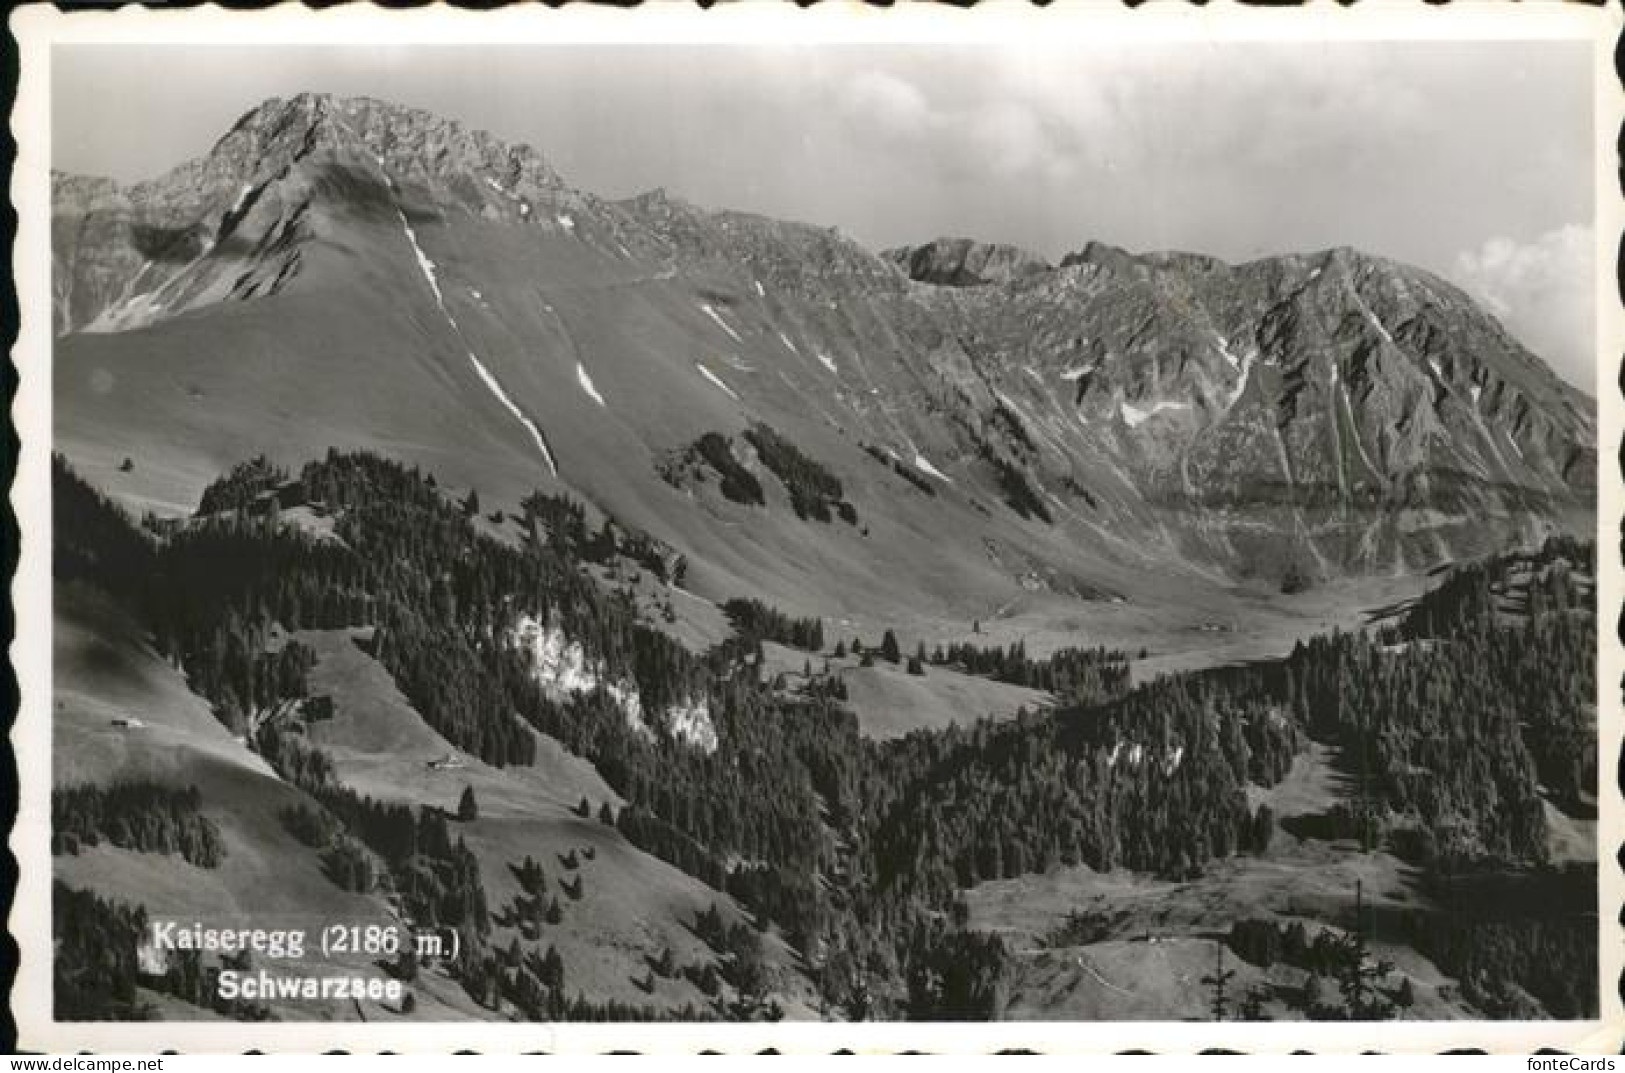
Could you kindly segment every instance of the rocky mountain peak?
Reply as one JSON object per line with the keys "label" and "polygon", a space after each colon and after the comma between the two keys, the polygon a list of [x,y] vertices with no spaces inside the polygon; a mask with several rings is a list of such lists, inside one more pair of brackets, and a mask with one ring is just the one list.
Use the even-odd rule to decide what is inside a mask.
{"label": "rocky mountain peak", "polygon": [[969,238],[949,238],[943,237],[920,246],[906,246],[885,251],[881,256],[899,265],[914,281],[947,286],[977,286],[992,283],[1004,283],[1047,272],[1052,266],[1038,255],[1009,244],[980,242]]}
{"label": "rocky mountain peak", "polygon": [[1131,254],[1119,247],[1097,240],[1089,240],[1082,249],[1064,255],[1059,266],[1064,268],[1079,264],[1100,264],[1109,260],[1134,259]]}
{"label": "rocky mountain peak", "polygon": [[349,163],[369,161],[404,179],[435,186],[462,176],[478,176],[507,190],[556,191],[565,186],[562,179],[533,147],[508,143],[493,135],[424,110],[365,97],[345,98],[323,93],[303,93],[286,100],[272,98],[244,114],[211,151],[210,158],[238,163],[237,172],[274,169],[313,156],[319,159],[334,157]]}

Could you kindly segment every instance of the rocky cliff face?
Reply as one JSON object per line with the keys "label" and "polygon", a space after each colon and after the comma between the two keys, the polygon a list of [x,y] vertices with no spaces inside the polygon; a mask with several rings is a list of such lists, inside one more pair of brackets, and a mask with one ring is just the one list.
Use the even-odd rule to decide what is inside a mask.
{"label": "rocky cliff face", "polygon": [[1232,266],[1189,254],[1134,255],[1092,244],[1056,269],[994,288],[936,289],[921,297],[951,323],[1008,420],[1012,450],[1046,485],[1086,490],[1085,505],[1113,499],[1132,512],[1137,499],[1184,524],[1180,544],[1197,554],[1240,563],[1279,553],[1280,540],[1250,552],[1235,542],[1253,538],[1261,518],[1302,534],[1289,542],[1324,569],[1329,561],[1372,570],[1387,561],[1408,568],[1471,543],[1474,526],[1517,526],[1588,501],[1593,489],[1595,428],[1591,400],[1566,385],[1457,289],[1419,270],[1345,249]]}
{"label": "rocky cliff face", "polygon": [[[1263,577],[1294,562],[1314,572],[1416,570],[1594,510],[1595,410],[1457,289],[1422,271],[1345,249],[1233,265],[1187,252],[1138,255],[1093,242],[1054,266],[1016,248],[950,238],[876,255],[831,229],[695,207],[660,191],[615,203],[569,188],[538,153],[428,114],[375,101],[304,95],[251,110],[203,157],[135,188],[65,175],[54,178],[54,315],[69,370],[78,352],[163,364],[160,336],[189,353],[272,348],[264,366],[312,380],[290,422],[315,450],[334,440],[327,395],[347,395],[342,423],[444,465],[490,425],[524,423],[533,435],[481,447],[479,473],[512,447],[531,460],[545,438],[552,475],[594,501],[621,498],[635,511],[671,491],[653,479],[655,460],[711,428],[727,433],[764,419],[852,484],[860,514],[906,510],[897,523],[1027,585],[1056,585],[1081,557],[1146,556]],[[94,395],[62,390],[58,412],[79,427],[145,419]],[[238,430],[170,414],[193,431],[167,434],[208,459],[240,450]],[[734,540],[738,526],[701,501],[691,538],[660,532],[691,554]],[[265,380],[245,377],[239,404],[250,418],[264,402]],[[884,552],[860,545],[842,553],[888,577]],[[188,374],[188,407],[204,376],[232,375],[217,365]],[[443,408],[466,396],[483,407],[449,418]],[[350,342],[342,367],[324,351],[341,338]],[[377,398],[338,384],[389,384]],[[82,343],[111,334],[140,342]]]}

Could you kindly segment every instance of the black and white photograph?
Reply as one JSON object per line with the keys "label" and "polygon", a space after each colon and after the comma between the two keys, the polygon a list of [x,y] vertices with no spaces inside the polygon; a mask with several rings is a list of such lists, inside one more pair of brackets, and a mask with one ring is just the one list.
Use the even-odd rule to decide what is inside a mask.
{"label": "black and white photograph", "polygon": [[1617,638],[1618,503],[1613,209],[1598,215],[1614,135],[1613,15],[1517,11],[1485,33],[1308,31],[1224,33],[1224,10],[1190,23],[1119,16],[1093,35],[1085,12],[953,13],[798,39],[839,13],[789,10],[771,33],[715,10],[673,40],[598,34],[391,37],[383,10],[374,37],[229,35],[74,38],[75,17],[30,22],[38,137],[19,136],[19,209],[22,312],[19,621],[20,910],[12,918],[43,1046],[172,1039],[374,1039],[427,1026],[620,1024],[628,1041],[672,1021],[840,1045],[836,1023],[1001,1022],[1000,1047],[1037,1022],[1085,1047],[1093,1025],[1174,1026],[1203,1041],[1217,1032],[1435,1028],[1460,1041],[1507,1022],[1529,1041],[1595,1039],[1618,1052]]}

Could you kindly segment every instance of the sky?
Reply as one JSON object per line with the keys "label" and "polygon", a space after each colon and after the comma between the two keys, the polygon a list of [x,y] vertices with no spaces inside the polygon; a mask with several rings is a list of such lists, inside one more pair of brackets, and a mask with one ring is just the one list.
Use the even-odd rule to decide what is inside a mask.
{"label": "sky", "polygon": [[1235,260],[1348,245],[1427,268],[1464,287],[1567,379],[1594,394],[1593,111],[1589,44],[1562,42],[1225,42],[1026,45],[617,46],[389,47],[57,46],[52,55],[53,167],[135,182],[204,153],[236,118],[265,99],[308,90],[377,97],[430,110],[537,148],[573,186],[612,198],[661,187],[703,206],[754,211],[833,227],[876,250],[946,235],[1013,243],[1055,260],[1095,239],[1138,251],[1182,248]]}

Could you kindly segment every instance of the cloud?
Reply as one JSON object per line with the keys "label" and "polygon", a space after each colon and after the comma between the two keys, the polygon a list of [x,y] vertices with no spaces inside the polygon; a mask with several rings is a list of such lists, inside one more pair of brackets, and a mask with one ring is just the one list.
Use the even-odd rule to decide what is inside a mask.
{"label": "cloud", "polygon": [[[1272,251],[1363,242],[1363,220],[1346,220],[1351,200],[1383,209],[1394,201],[1382,186],[1412,162],[1425,161],[1438,136],[1425,103],[1437,77],[1373,50],[1330,46],[1313,51],[1255,44],[1242,49],[1188,44],[1130,49],[1070,42],[1010,49],[939,49],[865,56],[859,69],[832,56],[816,71],[838,104],[842,127],[831,140],[854,143],[843,159],[889,162],[910,178],[910,198],[956,208],[955,218],[925,229],[955,233],[981,232],[1056,256],[1091,237],[1138,248],[1189,247],[1237,259]],[[919,214],[892,212],[883,219],[912,223]],[[1300,204],[1289,233],[1277,221]],[[914,240],[891,232],[881,242]],[[1349,233],[1324,221],[1348,222]]]}
{"label": "cloud", "polygon": [[888,132],[896,134],[922,134],[939,125],[940,121],[922,92],[910,82],[885,72],[871,70],[860,73],[846,89],[846,106],[852,114],[866,118]]}
{"label": "cloud", "polygon": [[1571,224],[1550,230],[1525,243],[1502,237],[1493,238],[1475,250],[1462,251],[1456,258],[1451,274],[1467,291],[1482,300],[1524,344],[1550,364],[1564,378],[1591,392],[1595,381],[1594,326],[1595,281],[1593,233],[1587,225]]}

